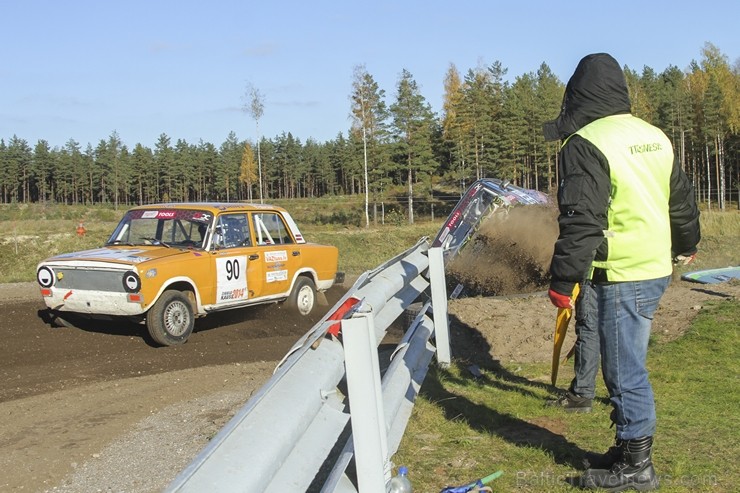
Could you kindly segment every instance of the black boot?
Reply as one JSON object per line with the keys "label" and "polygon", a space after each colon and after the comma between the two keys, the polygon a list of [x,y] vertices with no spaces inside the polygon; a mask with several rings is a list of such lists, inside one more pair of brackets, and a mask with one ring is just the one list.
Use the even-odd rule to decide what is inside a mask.
{"label": "black boot", "polygon": [[587,469],[610,469],[618,461],[622,458],[622,447],[623,441],[617,437],[615,440],[615,444],[609,448],[607,452],[600,454],[593,452],[587,452],[585,457],[583,460],[584,467]]}
{"label": "black boot", "polygon": [[580,396],[568,390],[566,393],[557,399],[547,401],[546,405],[561,408],[566,412],[581,413],[588,413],[592,411],[592,399],[590,398]]}
{"label": "black boot", "polygon": [[611,492],[618,492],[633,489],[640,491],[651,491],[659,488],[659,482],[651,460],[652,437],[643,437],[635,439],[625,440],[621,443],[622,457],[608,469],[588,469],[581,478],[581,487],[588,489],[602,488]]}

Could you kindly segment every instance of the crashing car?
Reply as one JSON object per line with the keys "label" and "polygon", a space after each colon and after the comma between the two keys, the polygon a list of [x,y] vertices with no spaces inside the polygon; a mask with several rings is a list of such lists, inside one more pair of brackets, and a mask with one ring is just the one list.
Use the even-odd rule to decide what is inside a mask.
{"label": "crashing car", "polygon": [[536,190],[527,189],[512,184],[508,181],[492,178],[482,178],[473,183],[455,206],[430,246],[443,248],[443,255],[445,260],[454,259],[475,235],[483,221],[501,209],[505,210],[510,207],[517,205],[543,205],[548,204],[549,200],[545,194]]}
{"label": "crashing car", "polygon": [[104,246],[100,248],[58,255],[43,261],[37,266],[37,280],[53,324],[71,326],[70,320],[79,317],[101,318],[122,317],[145,323],[149,333],[156,343],[166,346],[183,344],[193,331],[195,319],[212,312],[268,303],[283,302],[302,315],[309,315],[317,305],[317,294],[344,280],[338,271],[338,251],[336,247],[307,242],[289,213],[281,207],[236,203],[184,203],[138,206],[127,211]]}

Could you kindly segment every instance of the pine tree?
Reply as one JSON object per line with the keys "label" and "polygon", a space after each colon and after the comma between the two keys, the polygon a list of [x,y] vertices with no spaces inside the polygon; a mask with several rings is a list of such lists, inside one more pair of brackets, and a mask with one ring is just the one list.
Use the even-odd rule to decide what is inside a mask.
{"label": "pine tree", "polygon": [[138,143],[134,148],[131,158],[132,174],[132,184],[134,196],[139,205],[146,203],[153,202],[156,191],[156,181],[150,177],[154,168],[154,162],[152,150]]}
{"label": "pine tree", "polygon": [[36,199],[43,204],[48,200],[53,181],[53,174],[55,167],[55,157],[52,153],[49,145],[46,140],[39,140],[34,148],[33,154],[32,175],[36,188]]}
{"label": "pine tree", "polygon": [[433,159],[432,144],[433,114],[430,106],[421,94],[417,85],[410,72],[404,69],[401,74],[397,87],[397,94],[396,101],[391,105],[390,110],[392,117],[397,153],[401,159],[398,165],[401,170],[405,167],[408,196],[408,222],[413,225],[414,221],[413,193],[414,181],[418,178],[418,174],[430,173],[435,170],[436,164]]}
{"label": "pine tree", "polygon": [[347,184],[347,180],[350,173],[348,168],[351,166],[351,142],[348,141],[340,131],[335,139],[328,144],[329,150],[329,161],[333,171],[336,176],[336,189],[332,190],[334,193],[343,194],[348,194],[349,192]]}
{"label": "pine tree", "polygon": [[216,185],[223,180],[219,167],[220,157],[217,149],[212,143],[201,141],[198,145],[196,151],[196,162],[198,166],[198,171],[200,194],[199,200],[208,201],[220,199],[223,188]]}
{"label": "pine tree", "polygon": [[553,177],[557,182],[557,162],[558,143],[545,143],[541,130],[541,125],[545,122],[556,118],[559,112],[564,92],[564,84],[553,73],[547,64],[543,62],[540,66],[536,74],[536,95],[537,101],[535,118],[538,123],[538,136],[542,137],[539,141],[544,153],[543,159],[547,162],[547,186],[548,190],[553,190]]}
{"label": "pine tree", "polygon": [[464,141],[463,148],[468,162],[472,163],[475,169],[475,174],[470,178],[476,180],[482,178],[485,173],[484,169],[488,161],[486,154],[492,152],[493,143],[492,134],[494,127],[494,117],[498,115],[498,109],[494,101],[494,89],[489,72],[480,67],[468,71],[464,79],[462,103],[458,114],[461,121],[461,125],[465,132],[463,136]]}
{"label": "pine tree", "polygon": [[30,172],[32,160],[32,151],[26,140],[20,138],[15,135],[10,140],[6,152],[6,174],[3,181],[9,193],[10,202],[28,202],[30,199]]}
{"label": "pine tree", "polygon": [[79,143],[71,138],[60,151],[57,163],[57,170],[55,174],[55,179],[56,188],[54,192],[55,200],[64,203],[92,203],[92,193],[86,194],[85,191],[90,189],[86,187],[88,171],[85,162]]}
{"label": "pine tree", "polygon": [[466,181],[466,147],[467,143],[465,136],[470,133],[467,122],[461,116],[464,95],[462,80],[454,64],[450,64],[444,79],[444,93],[442,123],[442,139],[448,145],[453,176],[459,181],[461,194],[467,188]]}
{"label": "pine tree", "polygon": [[229,134],[226,140],[221,146],[219,151],[221,164],[219,168],[222,174],[220,181],[220,185],[224,188],[226,201],[230,201],[236,195],[239,182],[238,176],[241,163],[242,147],[235,134],[232,130]]}
{"label": "pine tree", "polygon": [[524,74],[523,76],[517,77],[513,85],[505,90],[504,102],[500,117],[501,127],[500,137],[504,145],[501,153],[499,177],[510,181],[515,184],[520,184],[528,188],[532,188],[529,182],[532,164],[531,160],[535,137],[532,125],[535,99],[534,94],[534,77],[530,74]]}
{"label": "pine tree", "polygon": [[183,139],[178,139],[173,150],[174,167],[180,171],[173,180],[173,195],[172,200],[181,201],[188,201],[194,199],[198,185],[198,167],[196,147]]}

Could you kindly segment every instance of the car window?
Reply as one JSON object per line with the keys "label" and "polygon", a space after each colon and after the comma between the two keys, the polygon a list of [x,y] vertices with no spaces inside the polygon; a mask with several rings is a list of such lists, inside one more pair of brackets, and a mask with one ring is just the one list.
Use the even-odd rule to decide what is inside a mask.
{"label": "car window", "polygon": [[251,246],[251,240],[247,215],[243,213],[239,214],[223,214],[218,217],[213,238],[213,244],[215,248],[233,248],[247,246]]}
{"label": "car window", "polygon": [[152,219],[144,218],[146,219],[139,219],[135,220],[130,223],[130,229],[127,235],[127,241],[136,244],[143,242],[145,238],[155,238],[156,236],[157,226],[159,222],[156,218]]}
{"label": "car window", "polygon": [[176,220],[163,223],[162,239],[169,244],[181,246],[191,246],[201,248],[205,247],[204,242],[207,231],[208,224],[191,220]]}
{"label": "car window", "polygon": [[204,240],[207,236],[207,232],[213,216],[205,211],[194,210],[159,208],[150,210],[135,210],[127,212],[109,239],[107,244],[131,244],[135,245],[148,244],[163,244],[170,246],[193,248],[205,248]]}
{"label": "car window", "polygon": [[257,245],[286,244],[292,244],[294,242],[281,216],[276,213],[253,213],[253,219]]}

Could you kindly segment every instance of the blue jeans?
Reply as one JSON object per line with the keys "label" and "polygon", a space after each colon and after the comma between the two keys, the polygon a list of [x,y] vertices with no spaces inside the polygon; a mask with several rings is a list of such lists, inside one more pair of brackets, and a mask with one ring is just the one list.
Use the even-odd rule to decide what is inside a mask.
{"label": "blue jeans", "polygon": [[652,321],[660,300],[670,281],[670,276],[662,278],[640,281],[593,285],[597,300],[599,324],[599,334],[601,342],[602,372],[615,410],[614,415],[617,431],[617,438],[625,440],[655,435],[656,421],[654,398],[646,367],[647,350]]}
{"label": "blue jeans", "polygon": [[600,361],[600,341],[598,329],[598,316],[596,294],[590,281],[582,282],[580,292],[575,305],[575,326],[576,338],[574,356],[574,368],[575,374],[569,389],[571,393],[591,399],[595,398],[595,383]]}

